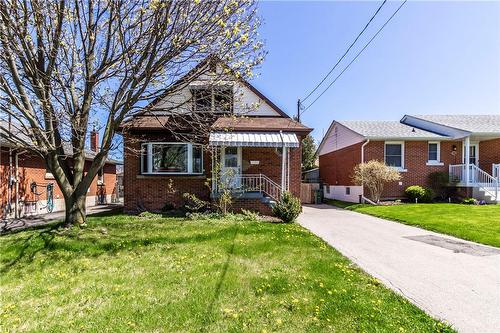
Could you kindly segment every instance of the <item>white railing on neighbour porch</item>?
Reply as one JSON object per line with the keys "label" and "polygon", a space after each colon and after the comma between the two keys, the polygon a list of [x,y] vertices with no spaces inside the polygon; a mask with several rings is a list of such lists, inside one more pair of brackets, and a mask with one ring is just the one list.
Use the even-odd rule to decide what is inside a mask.
{"label": "white railing on neighbour porch", "polygon": [[499,184],[499,179],[492,176],[480,168],[473,164],[469,164],[468,179],[467,178],[467,164],[462,164],[458,165],[449,165],[449,172],[450,182],[455,183],[462,185],[466,185],[471,186],[478,187],[482,190],[487,193],[491,196],[496,200],[498,200],[500,191]]}
{"label": "white railing on neighbour porch", "polygon": [[493,171],[492,173],[494,178],[500,179],[500,164],[493,164],[492,167],[492,171]]}
{"label": "white railing on neighbour porch", "polygon": [[[241,193],[256,192],[263,193],[277,201],[280,200],[281,192],[281,186],[275,182],[265,175],[261,174],[239,174],[231,176],[230,185],[226,187],[232,192],[243,192]],[[224,186],[215,185],[216,192],[220,192],[224,187]]]}
{"label": "white railing on neighbour porch", "polygon": [[465,183],[466,173],[466,165],[464,164],[461,164],[457,165],[449,165],[449,179],[450,183]]}

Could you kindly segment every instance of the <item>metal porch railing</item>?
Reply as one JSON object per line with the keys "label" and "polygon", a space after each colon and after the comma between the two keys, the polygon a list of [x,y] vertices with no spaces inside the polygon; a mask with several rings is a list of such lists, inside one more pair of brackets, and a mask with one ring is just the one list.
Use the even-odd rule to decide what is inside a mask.
{"label": "metal porch railing", "polygon": [[238,174],[225,178],[227,180],[222,184],[216,183],[214,187],[214,192],[222,192],[222,190],[227,189],[232,192],[244,193],[255,192],[262,193],[277,201],[280,200],[282,190],[280,185],[275,182],[264,174]]}

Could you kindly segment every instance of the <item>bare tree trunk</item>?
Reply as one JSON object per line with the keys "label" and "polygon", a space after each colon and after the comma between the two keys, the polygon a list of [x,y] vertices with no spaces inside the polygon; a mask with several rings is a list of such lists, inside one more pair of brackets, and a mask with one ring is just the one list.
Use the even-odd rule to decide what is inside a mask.
{"label": "bare tree trunk", "polygon": [[65,198],[65,225],[69,226],[72,225],[82,225],[86,223],[86,192],[81,193],[80,191],[76,191],[70,196]]}

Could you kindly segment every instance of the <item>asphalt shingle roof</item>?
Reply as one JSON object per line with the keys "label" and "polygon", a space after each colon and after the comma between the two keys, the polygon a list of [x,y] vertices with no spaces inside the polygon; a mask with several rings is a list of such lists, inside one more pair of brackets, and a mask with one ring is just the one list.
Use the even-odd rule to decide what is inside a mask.
{"label": "asphalt shingle roof", "polygon": [[313,130],[290,118],[278,117],[221,117],[211,126],[216,129],[227,129],[239,131],[247,130],[248,131],[288,131],[295,132],[293,131],[309,132]]}
{"label": "asphalt shingle roof", "polygon": [[413,117],[454,128],[474,133],[500,133],[500,114],[495,115],[415,115]]}
{"label": "asphalt shingle roof", "polygon": [[443,136],[416,128],[403,124],[398,121],[337,121],[338,123],[367,138],[402,138],[443,138]]}

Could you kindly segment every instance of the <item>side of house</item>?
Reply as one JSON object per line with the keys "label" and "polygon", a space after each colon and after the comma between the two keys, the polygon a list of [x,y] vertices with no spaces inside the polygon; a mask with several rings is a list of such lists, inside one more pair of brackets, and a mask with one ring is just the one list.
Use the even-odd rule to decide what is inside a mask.
{"label": "side of house", "polygon": [[125,150],[124,159],[124,202],[126,211],[158,210],[181,206],[185,203],[184,194],[189,193],[208,201],[216,201],[222,193],[228,192],[232,197],[231,210],[238,211],[245,209],[271,214],[271,202],[278,200],[283,191],[289,191],[300,197],[301,167],[301,139],[312,130],[293,120],[253,86],[244,80],[228,77],[216,86],[210,86],[204,81],[214,67],[207,62],[206,66],[199,66],[196,80],[174,94],[163,96],[161,100],[146,108],[144,112],[122,123]]}
{"label": "side of house", "polygon": [[[355,166],[363,161],[376,160],[382,161],[398,170],[402,176],[399,182],[387,184],[382,195],[384,199],[405,198],[404,190],[409,186],[414,185],[429,186],[429,175],[435,172],[447,173],[450,177],[451,183],[462,196],[472,196],[489,201],[498,201],[498,170],[500,163],[500,116],[472,116],[464,121],[468,116],[413,116],[407,116],[400,121],[333,121],[319,148],[320,177],[324,182],[325,197],[354,202],[358,202],[361,195],[367,195],[363,188],[353,183],[351,178]],[[460,126],[466,129],[456,128]],[[438,127],[436,121],[440,122]]]}

